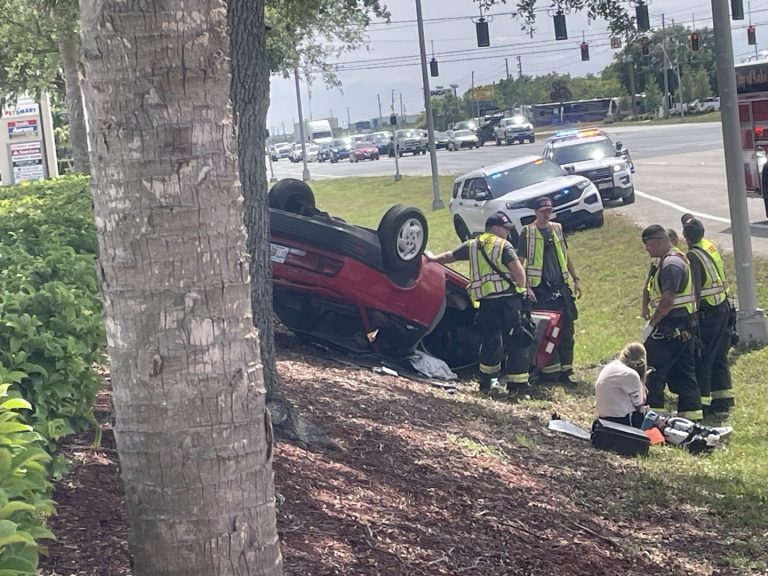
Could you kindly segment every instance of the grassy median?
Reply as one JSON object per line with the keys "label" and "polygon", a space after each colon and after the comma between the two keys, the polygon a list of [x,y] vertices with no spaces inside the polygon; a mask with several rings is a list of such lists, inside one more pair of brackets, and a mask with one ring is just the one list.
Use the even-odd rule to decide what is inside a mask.
{"label": "grassy median", "polygon": [[[620,514],[645,507],[669,509],[672,523],[685,521],[685,510],[696,511],[695,518],[712,522],[702,530],[713,530],[713,538],[729,538],[735,530],[743,537],[734,537],[731,557],[723,562],[739,574],[768,568],[760,550],[765,550],[768,539],[768,413],[766,409],[766,375],[768,371],[768,348],[760,350],[744,348],[732,353],[732,370],[738,404],[731,421],[736,431],[726,450],[720,450],[708,457],[693,457],[678,449],[653,449],[651,457],[638,461],[637,484],[629,494],[608,495],[600,505],[605,514]],[[614,357],[624,344],[638,338],[641,330],[640,295],[649,260],[640,240],[640,230],[629,221],[609,211],[603,228],[570,234],[569,244],[582,281],[584,295],[579,304],[580,316],[576,328],[576,365],[579,376],[586,382],[575,391],[551,390],[520,401],[514,408],[522,413],[557,411],[585,427],[591,421],[594,408],[592,384],[601,363]],[[429,249],[436,253],[451,248],[458,244],[448,210],[431,211],[432,191],[430,178],[407,177],[397,184],[390,178],[356,178],[317,182],[312,184],[320,207],[351,222],[375,229],[382,215],[394,203],[408,203],[425,211],[429,224]],[[755,258],[759,305],[768,307],[768,262]],[[447,205],[453,180],[445,176],[441,181],[443,199]],[[551,449],[551,442],[545,447],[526,437],[534,449]]]}

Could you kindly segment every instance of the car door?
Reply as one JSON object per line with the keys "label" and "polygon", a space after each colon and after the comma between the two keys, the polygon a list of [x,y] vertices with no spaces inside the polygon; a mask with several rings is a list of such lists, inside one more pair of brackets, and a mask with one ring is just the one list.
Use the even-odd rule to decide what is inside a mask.
{"label": "car door", "polygon": [[474,233],[483,231],[487,216],[485,216],[487,200],[483,198],[489,191],[485,178],[480,177],[468,179],[465,184],[461,194],[465,209],[464,212],[467,216],[466,223],[470,231]]}
{"label": "car door", "polygon": [[554,161],[553,154],[553,149],[551,145],[547,144],[544,149],[543,153],[543,157],[548,159]]}

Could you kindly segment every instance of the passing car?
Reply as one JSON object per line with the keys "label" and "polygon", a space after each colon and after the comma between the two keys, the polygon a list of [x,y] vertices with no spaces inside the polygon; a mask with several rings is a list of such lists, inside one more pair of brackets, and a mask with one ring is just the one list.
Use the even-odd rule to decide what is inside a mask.
{"label": "passing car", "polygon": [[[274,309],[281,323],[304,339],[321,342],[327,346],[363,354],[373,353],[401,360],[419,349],[444,360],[454,371],[477,365],[481,337],[474,320],[475,310],[466,290],[468,278],[423,256],[429,238],[427,220],[419,209],[404,205],[393,206],[383,216],[376,230],[353,226],[316,208],[313,192],[306,183],[295,179],[284,179],[275,184],[269,194],[270,232]],[[544,367],[556,345],[561,320],[556,312],[534,313],[536,345],[531,356],[532,367]]]}
{"label": "passing car", "polygon": [[295,163],[303,161],[303,156],[302,147],[301,143],[297,143],[293,145],[288,157],[290,161]]}
{"label": "passing car", "polygon": [[407,153],[415,155],[420,154],[426,154],[427,150],[427,140],[423,135],[421,130],[413,129],[404,129],[395,131],[394,139],[390,143],[388,149],[388,154],[391,158],[395,156],[395,148],[397,148],[397,155],[402,156]]}
{"label": "passing car", "polygon": [[348,159],[350,150],[352,149],[352,144],[349,137],[344,137],[340,138],[334,138],[330,143],[328,151],[329,157],[329,161],[332,163],[336,163],[341,160]]}
{"label": "passing car", "polygon": [[378,146],[370,142],[360,141],[354,144],[349,154],[349,158],[350,162],[357,162],[361,160],[379,160],[380,156]]}
{"label": "passing car", "polygon": [[380,155],[388,154],[389,145],[392,138],[392,134],[388,132],[377,132],[372,134],[367,135],[366,141],[374,143],[377,147]]}
{"label": "passing car", "polygon": [[543,156],[559,165],[567,171],[590,179],[599,191],[604,201],[611,200],[620,200],[625,204],[632,204],[635,200],[633,176],[634,168],[629,151],[619,142],[615,143],[602,131],[594,129],[588,130],[573,130],[556,132],[545,144]]}
{"label": "passing car", "polygon": [[530,144],[535,142],[535,134],[533,125],[527,121],[525,117],[520,115],[503,118],[495,129],[494,134],[496,145],[500,145],[503,143],[509,145],[515,142],[523,143],[527,140]]}
{"label": "passing car", "polygon": [[720,111],[720,97],[708,97],[701,100],[697,103],[695,111],[698,113],[704,113]]}
{"label": "passing car", "polygon": [[595,185],[585,177],[569,174],[558,165],[539,156],[525,156],[470,172],[459,177],[454,182],[450,207],[456,234],[460,239],[465,240],[483,231],[486,218],[497,212],[504,212],[514,224],[518,235],[523,226],[535,221],[535,204],[538,197],[547,196],[553,201],[554,217],[567,230],[583,227],[598,227],[603,225],[604,217],[602,199]]}
{"label": "passing car", "polygon": [[289,143],[277,143],[270,147],[270,155],[272,160],[276,162],[280,160],[278,159],[289,158],[293,146]]}
{"label": "passing car", "polygon": [[439,131],[435,131],[434,136],[435,146],[436,150],[447,149],[450,141],[450,138],[447,132]]}
{"label": "passing car", "polygon": [[481,145],[479,138],[475,133],[467,129],[462,130],[448,131],[448,144],[447,149],[450,151],[456,151],[462,149],[466,149],[479,148]]}
{"label": "passing car", "polygon": [[318,144],[313,144],[307,143],[305,147],[308,162],[315,162],[319,160],[319,155],[322,147]]}

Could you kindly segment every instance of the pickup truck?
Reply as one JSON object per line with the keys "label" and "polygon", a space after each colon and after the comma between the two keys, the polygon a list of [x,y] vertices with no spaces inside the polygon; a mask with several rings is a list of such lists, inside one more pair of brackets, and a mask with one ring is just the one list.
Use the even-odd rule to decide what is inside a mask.
{"label": "pickup truck", "polygon": [[502,119],[494,130],[494,135],[497,145],[504,143],[509,145],[515,142],[523,143],[526,140],[531,143],[535,142],[534,126],[526,120],[525,117],[518,115]]}

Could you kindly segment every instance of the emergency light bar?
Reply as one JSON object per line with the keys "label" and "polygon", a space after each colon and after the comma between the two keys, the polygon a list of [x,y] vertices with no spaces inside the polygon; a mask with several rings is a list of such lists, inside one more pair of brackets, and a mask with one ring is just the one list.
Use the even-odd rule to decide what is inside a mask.
{"label": "emergency light bar", "polygon": [[602,135],[601,129],[595,128],[591,128],[589,129],[573,129],[557,131],[553,134],[553,138],[559,139],[578,138],[583,138]]}

